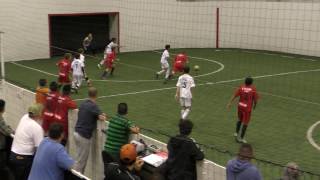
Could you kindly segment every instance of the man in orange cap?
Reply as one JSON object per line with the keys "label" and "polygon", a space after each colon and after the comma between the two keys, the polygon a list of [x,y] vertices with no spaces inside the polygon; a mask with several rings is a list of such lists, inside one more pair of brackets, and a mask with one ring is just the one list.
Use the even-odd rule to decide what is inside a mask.
{"label": "man in orange cap", "polygon": [[138,180],[142,179],[135,173],[140,171],[144,163],[145,162],[138,157],[137,156],[136,147],[132,144],[126,144],[121,147],[120,152],[120,161],[119,163],[115,163],[113,162],[106,165],[104,173],[105,173],[105,180],[109,179],[116,180]]}

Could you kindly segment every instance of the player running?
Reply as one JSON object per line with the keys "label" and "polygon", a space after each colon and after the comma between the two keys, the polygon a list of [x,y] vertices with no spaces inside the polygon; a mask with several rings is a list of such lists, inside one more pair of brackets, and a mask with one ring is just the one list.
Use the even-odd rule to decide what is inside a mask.
{"label": "player running", "polygon": [[58,66],[59,72],[58,80],[59,88],[64,85],[69,84],[70,84],[70,78],[69,78],[71,70],[71,64],[70,60],[72,56],[70,53],[66,53],[64,56],[64,59],[61,59],[56,65]]}
{"label": "player running", "polygon": [[[236,125],[236,133],[235,131],[234,135],[236,138],[237,142],[247,143],[245,142],[248,142],[244,139],[245,133],[249,123],[251,114],[251,110],[256,108],[258,98],[258,94],[255,87],[251,84],[253,84],[253,78],[249,77],[248,76],[245,80],[245,84],[240,86],[236,91],[227,106],[228,109],[230,109],[232,103],[237,97],[241,97],[239,98],[238,107],[238,121]],[[238,136],[241,126],[242,124],[242,129],[240,137]]]}
{"label": "player running", "polygon": [[182,73],[184,68],[188,62],[188,60],[187,56],[185,52],[184,52],[177,54],[175,57],[173,65],[172,75],[174,75],[179,72]]}
{"label": "player running", "polygon": [[184,74],[179,77],[178,80],[177,85],[176,83],[177,88],[175,96],[176,100],[179,101],[182,108],[181,113],[181,119],[185,120],[187,117],[191,110],[192,96],[192,88],[196,87],[195,86],[194,80],[193,77],[189,75],[190,69],[187,65],[183,68],[183,72]]}
{"label": "player running", "polygon": [[165,45],[165,49],[163,53],[162,52],[161,61],[160,59],[161,68],[162,70],[156,73],[156,79],[160,78],[159,77],[159,75],[163,74],[165,71],[166,75],[165,73],[165,79],[164,84],[166,84],[169,78],[170,74],[170,67],[168,61],[170,57],[169,53],[170,45]]}
{"label": "player running", "polygon": [[104,63],[106,58],[107,58],[108,54],[112,53],[113,50],[111,49],[114,48],[114,49],[119,46],[118,45],[116,42],[116,38],[112,38],[106,47],[104,52],[104,56],[103,58],[98,65],[97,65],[100,70],[101,68],[102,67]]}
{"label": "player running", "polygon": [[87,83],[88,86],[91,86],[91,82],[86,72],[85,66],[85,62],[84,49],[80,48],[79,47],[78,52],[80,56],[80,61],[83,63],[84,67],[84,78]]}
{"label": "player running", "polygon": [[84,70],[84,64],[80,59],[80,54],[76,53],[74,57],[75,57],[71,65],[72,75],[73,75],[72,82],[72,89],[77,93],[82,83],[83,78],[85,73]]}
{"label": "player running", "polygon": [[101,77],[103,78],[101,79],[106,79],[107,76],[110,71],[110,75],[112,76],[115,68],[114,62],[116,58],[115,47],[112,47],[112,51],[109,53],[108,53],[106,58],[104,62],[105,66],[105,69]]}

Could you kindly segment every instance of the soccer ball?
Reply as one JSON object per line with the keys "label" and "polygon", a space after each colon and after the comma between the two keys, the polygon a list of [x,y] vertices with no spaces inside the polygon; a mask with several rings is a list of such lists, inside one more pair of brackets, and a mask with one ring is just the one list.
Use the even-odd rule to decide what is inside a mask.
{"label": "soccer ball", "polygon": [[199,65],[195,65],[194,67],[194,71],[199,71],[200,69]]}

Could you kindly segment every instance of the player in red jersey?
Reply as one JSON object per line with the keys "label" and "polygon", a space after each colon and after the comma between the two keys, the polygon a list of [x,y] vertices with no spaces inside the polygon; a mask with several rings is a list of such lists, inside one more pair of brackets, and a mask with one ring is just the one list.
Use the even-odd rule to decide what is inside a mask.
{"label": "player in red jersey", "polygon": [[[230,109],[232,103],[237,97],[241,97],[239,98],[238,107],[238,119],[239,119],[236,126],[236,133],[233,135],[235,136],[237,141],[239,142],[246,143],[246,141],[244,138],[246,130],[250,121],[251,111],[251,110],[256,108],[258,98],[258,94],[255,87],[252,85],[253,81],[253,78],[249,77],[248,76],[245,80],[245,84],[240,86],[236,91],[235,93],[228,104],[228,109]],[[240,129],[242,125],[242,129],[240,137],[238,137],[238,134],[240,130]]]}
{"label": "player in red jersey", "polygon": [[42,126],[45,132],[46,135],[49,129],[49,125],[52,123],[54,115],[55,109],[56,111],[58,96],[60,95],[58,89],[58,84],[54,81],[50,83],[50,91],[47,95],[45,99],[43,114],[42,119],[43,117],[43,121]]}
{"label": "player in red jersey", "polygon": [[114,75],[113,74],[115,67],[114,62],[116,58],[115,47],[112,47],[112,51],[109,53],[108,53],[104,62],[105,66],[105,69],[102,75],[102,78],[105,79],[110,71],[110,75]]}
{"label": "player in red jersey", "polygon": [[69,78],[71,70],[71,64],[70,60],[72,56],[70,53],[67,53],[64,55],[64,59],[61,59],[56,65],[58,66],[59,72],[58,82],[59,84],[59,88],[64,85],[69,84],[70,84],[70,78]]}
{"label": "player in red jersey", "polygon": [[178,72],[181,72],[179,73],[183,72],[184,66],[188,63],[188,59],[186,53],[184,52],[177,54],[175,57],[173,65],[172,75],[174,75]]}
{"label": "player in red jersey", "polygon": [[[59,96],[57,102],[56,111],[55,109],[54,117],[52,122],[59,123],[61,123],[64,127],[64,135],[65,139],[61,142],[64,142],[61,144],[63,144],[67,142],[68,134],[68,111],[71,109],[75,109],[77,108],[77,104],[72,100],[70,96],[71,90],[71,85],[65,85],[63,88],[63,90],[62,95]],[[50,125],[49,126],[50,128]]]}

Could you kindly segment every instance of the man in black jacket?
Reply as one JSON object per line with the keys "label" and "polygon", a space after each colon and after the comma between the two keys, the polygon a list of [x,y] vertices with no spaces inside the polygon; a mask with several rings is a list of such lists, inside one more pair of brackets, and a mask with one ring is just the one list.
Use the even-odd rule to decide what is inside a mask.
{"label": "man in black jacket", "polygon": [[168,154],[168,159],[166,162],[166,167],[167,171],[165,176],[167,180],[197,180],[196,165],[196,161],[204,160],[204,154],[201,149],[200,149],[192,138],[188,137],[192,133],[193,123],[189,120],[180,120],[179,126],[180,134],[170,139],[167,146],[169,155]]}

